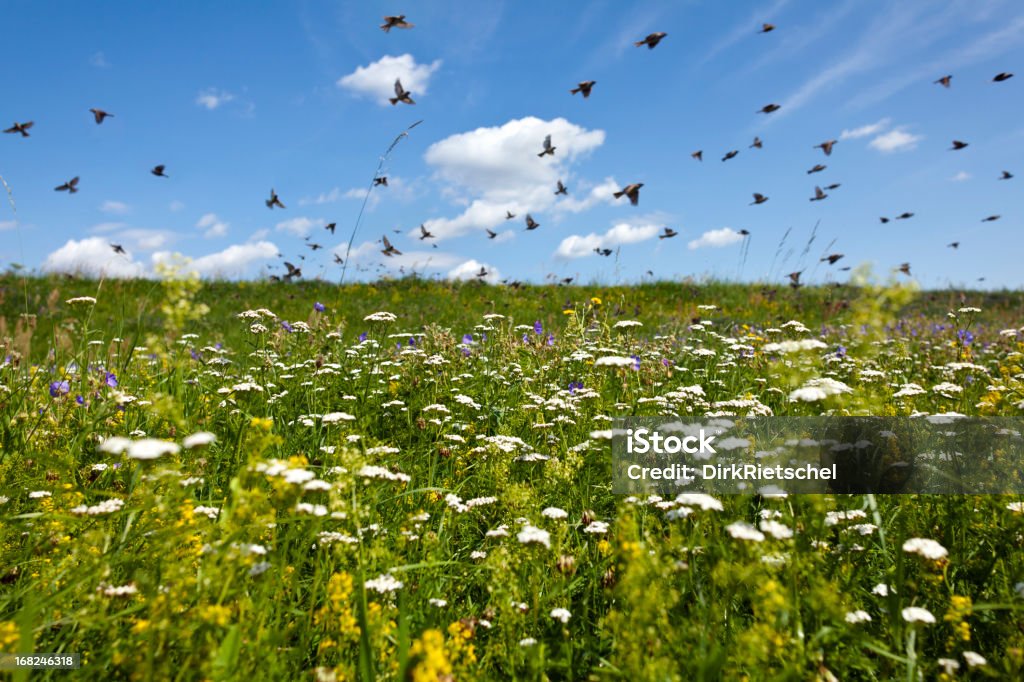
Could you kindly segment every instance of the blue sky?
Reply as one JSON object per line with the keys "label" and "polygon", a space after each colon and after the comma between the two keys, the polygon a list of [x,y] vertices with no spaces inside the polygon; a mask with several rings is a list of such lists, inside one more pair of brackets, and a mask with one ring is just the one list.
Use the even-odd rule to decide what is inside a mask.
{"label": "blue sky", "polygon": [[[0,135],[0,168],[18,207],[0,204],[0,268],[16,262],[40,269],[147,275],[169,252],[186,254],[206,276],[255,277],[281,271],[279,251],[310,277],[339,278],[331,251],[344,250],[380,156],[399,132],[422,119],[383,165],[390,186],[373,190],[355,240],[348,279],[415,271],[438,277],[468,277],[484,265],[492,278],[544,281],[550,275],[607,283],[690,276],[782,282],[795,269],[811,282],[848,277],[839,267],[871,263],[882,276],[906,260],[921,285],[1021,286],[1024,201],[1024,7],[1014,0],[775,2],[414,3],[366,2],[103,4],[4,2],[7,30],[0,52],[5,68],[0,124],[34,120],[31,137]],[[611,197],[612,189],[643,182],[638,207]],[[417,104],[386,103],[397,74]],[[414,29],[379,30],[384,15],[405,13]],[[669,34],[653,51],[631,44],[656,30]],[[376,241],[385,234],[404,255],[385,259]],[[589,100],[568,93],[581,80],[598,81]],[[815,186],[841,183],[824,201],[809,202]],[[52,188],[80,175],[80,191],[72,196]],[[270,210],[263,204],[273,186],[287,208]],[[555,156],[537,158],[545,134],[552,134]],[[846,254],[832,269],[816,261],[830,251]],[[93,106],[115,114],[98,127],[88,110]],[[839,140],[829,158],[813,146],[831,138]],[[148,173],[155,164],[166,164],[167,180]],[[665,225],[680,233],[670,240],[656,238]],[[783,107],[770,115],[754,113],[770,102]],[[767,203],[750,206],[753,191],[769,196]],[[568,186],[568,197],[553,195],[559,178]],[[1004,83],[991,82],[999,71],[1018,74]],[[129,255],[114,255],[107,243],[122,243]],[[954,138],[970,143],[963,151],[948,151]],[[423,222],[437,239],[417,240]],[[526,212],[542,227],[525,232]],[[776,24],[776,31],[758,34],[762,21]],[[952,73],[948,90],[932,82]],[[732,148],[741,152],[727,163],[719,159]],[[333,237],[322,228],[329,221],[339,225]],[[878,221],[913,211],[909,220]],[[594,248],[612,248],[611,257],[595,255]],[[306,236],[326,248],[313,253]],[[1003,169],[1018,177],[999,181]],[[748,148],[756,135],[764,148]],[[820,162],[827,170],[807,175]]]}

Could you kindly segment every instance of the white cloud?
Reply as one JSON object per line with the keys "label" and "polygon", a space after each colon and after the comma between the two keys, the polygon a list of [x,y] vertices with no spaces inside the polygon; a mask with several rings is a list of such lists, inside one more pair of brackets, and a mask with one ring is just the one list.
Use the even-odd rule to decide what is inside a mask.
{"label": "white cloud", "polygon": [[594,255],[594,248],[614,248],[624,244],[630,244],[648,240],[656,237],[661,230],[660,226],[652,224],[634,225],[627,223],[619,223],[602,234],[590,233],[584,236],[578,235],[572,235],[562,240],[555,253],[558,258],[574,259]]}
{"label": "white cloud", "polygon": [[883,153],[889,153],[914,149],[923,137],[906,132],[904,128],[897,128],[874,138],[869,144],[869,146]]}
{"label": "white cloud", "polygon": [[956,182],[961,182],[969,180],[972,176],[968,172],[964,171],[959,171],[957,174],[950,178],[951,181]]}
{"label": "white cloud", "polygon": [[611,203],[615,201],[613,194],[621,189],[620,185],[610,178],[606,178],[604,182],[591,188],[581,199],[571,194],[557,202],[553,208],[557,211],[563,211],[573,213],[578,213],[588,210],[601,203]]}
{"label": "white cloud", "polygon": [[[361,263],[378,262],[391,270],[403,269],[407,271],[420,271],[430,269],[439,269],[450,268],[463,261],[463,258],[452,253],[435,249],[431,249],[419,251],[411,251],[404,248],[399,244],[395,244],[402,253],[391,257],[385,257],[381,252],[383,246],[375,241],[365,241],[353,247],[348,257],[350,265]],[[344,259],[346,255],[346,244],[340,244],[332,249],[332,253],[336,254]]]}
{"label": "white cloud", "polygon": [[305,237],[310,234],[315,224],[313,220],[307,217],[297,217],[277,223],[275,229],[280,232],[286,232],[298,237]]}
{"label": "white cloud", "polygon": [[178,200],[173,200],[169,206],[169,210],[173,212],[177,212],[182,210],[186,207],[184,203]]}
{"label": "white cloud", "polygon": [[206,213],[197,222],[196,227],[204,230],[204,237],[209,238],[220,237],[226,235],[229,227],[228,223],[221,221],[215,213]]}
{"label": "white cloud", "polygon": [[[500,281],[501,275],[497,268],[487,264],[479,262],[473,258],[464,262],[452,269],[447,274],[447,279],[452,280],[468,280],[481,279],[492,284]],[[481,267],[485,268],[488,274],[482,278],[477,277]]]}
{"label": "white cloud", "polygon": [[17,221],[0,221],[0,232],[15,229],[18,225]]}
{"label": "white cloud", "polygon": [[694,250],[705,247],[716,248],[725,247],[743,240],[743,235],[729,227],[724,227],[719,229],[704,232],[698,239],[690,241],[688,245],[689,249]]}
{"label": "white cloud", "polygon": [[[609,190],[615,183],[611,178],[593,189],[585,199],[559,202],[553,193],[558,179],[571,184],[571,167],[604,143],[605,133],[601,130],[587,130],[562,118],[545,121],[533,116],[509,121],[498,127],[480,128],[448,137],[430,146],[423,157],[435,170],[435,177],[448,185],[446,193],[465,205],[463,213],[452,218],[437,218],[426,221],[426,227],[440,239],[455,237],[474,230],[493,229],[504,223],[506,210],[516,213],[520,222],[527,212],[535,213],[564,206],[564,210],[575,212],[582,211],[600,201],[612,201]],[[547,134],[551,136],[556,153],[543,159],[536,157]],[[544,220],[535,215],[543,225]]]}
{"label": "white cloud", "polygon": [[387,55],[366,66],[359,66],[354,72],[339,79],[336,85],[360,95],[369,97],[384,105],[389,105],[388,97],[394,97],[394,83],[396,79],[401,79],[403,87],[412,94],[413,101],[419,96],[427,93],[430,80],[433,74],[440,68],[442,61],[436,60],[430,64],[417,64],[411,54],[405,54],[398,56]]}
{"label": "white cloud", "polygon": [[175,239],[176,235],[168,230],[129,227],[125,223],[117,222],[99,223],[91,228],[89,233],[103,235],[112,242],[119,243],[130,251],[151,251],[162,248]]}
{"label": "white cloud", "polygon": [[117,215],[124,215],[130,212],[130,208],[126,203],[113,200],[105,200],[98,209],[102,212]]}
{"label": "white cloud", "polygon": [[232,93],[214,88],[208,88],[198,93],[195,103],[209,110],[213,110],[218,108],[224,104],[235,99],[235,97]]}
{"label": "white cloud", "polygon": [[99,237],[89,237],[82,240],[70,240],[53,252],[48,255],[42,266],[43,271],[123,278],[131,278],[145,276],[145,267],[130,256],[115,254],[106,239]]}
{"label": "white cloud", "polygon": [[[191,261],[189,268],[206,277],[229,277],[242,275],[253,266],[275,258],[279,252],[278,248],[274,243],[267,241],[259,241],[232,245],[221,251],[200,257]],[[154,264],[166,260],[173,255],[168,252],[153,253],[152,259]]]}
{"label": "white cloud", "polygon": [[308,205],[313,204],[320,205],[330,203],[334,203],[344,196],[342,191],[339,187],[335,187],[327,192],[321,193],[315,197],[309,199],[308,197],[300,199],[299,204],[302,205]]}
{"label": "white cloud", "polygon": [[890,118],[884,118],[875,123],[866,125],[853,129],[844,129],[840,136],[841,140],[862,138],[877,134],[883,131],[890,125]]}

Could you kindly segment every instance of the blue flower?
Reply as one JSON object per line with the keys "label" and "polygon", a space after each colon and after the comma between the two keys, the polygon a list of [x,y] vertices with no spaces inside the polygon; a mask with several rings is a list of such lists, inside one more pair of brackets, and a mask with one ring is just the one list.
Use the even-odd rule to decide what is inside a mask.
{"label": "blue flower", "polygon": [[533,325],[535,333],[540,336],[543,332],[543,327],[540,321],[538,319]]}
{"label": "blue flower", "polygon": [[115,374],[110,372],[106,372],[105,382],[108,387],[115,388],[119,385],[119,383]]}
{"label": "blue flower", "polygon": [[49,389],[50,397],[56,398],[68,394],[70,390],[70,386],[68,380],[64,380],[60,381],[55,381],[50,384]]}
{"label": "blue flower", "polygon": [[963,345],[968,345],[972,343],[975,337],[974,337],[973,333],[968,330],[958,330],[957,334],[959,339],[965,344]]}
{"label": "blue flower", "polygon": [[292,333],[294,330],[292,326],[286,321],[282,319],[281,324],[281,325],[287,332]]}
{"label": "blue flower", "polygon": [[468,345],[474,343],[473,337],[472,334],[471,334],[466,333],[462,338],[462,343]]}
{"label": "blue flower", "polygon": [[368,332],[364,332],[359,335],[358,340],[361,342],[365,342],[368,337]]}
{"label": "blue flower", "polygon": [[77,395],[75,400],[78,405],[84,405],[85,401],[83,396],[81,395]]}
{"label": "blue flower", "polygon": [[839,345],[835,353],[836,357],[842,358],[847,356],[847,349],[844,345]]}
{"label": "blue flower", "polygon": [[584,384],[581,382],[570,382],[568,389],[570,392],[570,394],[574,394],[576,390],[584,388]]}
{"label": "blue flower", "polygon": [[639,370],[640,368],[640,364],[641,360],[640,356],[636,355],[631,355],[630,357],[634,360],[634,364],[633,369],[635,370]]}
{"label": "blue flower", "polygon": [[313,307],[316,312],[321,313],[325,311],[325,306],[321,303],[319,301],[315,302]]}

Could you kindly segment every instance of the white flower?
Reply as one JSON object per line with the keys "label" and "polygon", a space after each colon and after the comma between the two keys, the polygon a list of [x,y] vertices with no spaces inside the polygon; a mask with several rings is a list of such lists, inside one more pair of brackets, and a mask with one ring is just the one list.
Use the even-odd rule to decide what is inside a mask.
{"label": "white flower", "polygon": [[681,505],[694,506],[698,506],[705,511],[710,510],[723,511],[724,508],[721,502],[715,498],[705,493],[682,493],[676,496],[675,501]]}
{"label": "white flower", "polygon": [[988,661],[981,655],[972,651],[964,651],[963,656],[969,667],[974,667],[986,665]]}
{"label": "white flower", "polygon": [[927,393],[920,385],[913,383],[907,383],[900,390],[893,394],[893,398],[910,397]]}
{"label": "white flower", "polygon": [[738,521],[726,527],[727,532],[734,538],[744,540],[759,542],[763,541],[765,538],[764,534],[759,531],[750,524],[742,521]]}
{"label": "white flower", "polygon": [[905,541],[902,547],[903,551],[908,553],[917,554],[925,558],[933,560],[938,560],[944,558],[948,555],[948,550],[936,541],[924,538],[912,538]]}
{"label": "white flower", "polygon": [[98,515],[111,513],[120,510],[124,504],[123,500],[116,498],[111,498],[93,506],[87,506],[83,505],[70,509],[71,513],[82,515]]}
{"label": "white flower", "polygon": [[855,624],[872,621],[872,617],[865,610],[856,610],[845,614],[845,621],[850,624]]}
{"label": "white flower", "polygon": [[185,438],[183,442],[184,447],[188,449],[204,446],[214,443],[217,439],[214,433],[206,432],[197,432]]}
{"label": "white flower", "polygon": [[797,341],[791,340],[780,342],[766,344],[762,350],[767,353],[789,353],[808,350],[822,349],[827,348],[827,344],[817,339],[802,339]]}
{"label": "white flower", "polygon": [[607,533],[609,526],[607,522],[594,520],[584,528],[584,532],[594,534],[603,534]]}
{"label": "white flower", "polygon": [[397,316],[393,313],[381,311],[382,312],[375,312],[364,317],[364,321],[383,322],[393,322],[397,320]]}
{"label": "white flower", "polygon": [[961,667],[958,661],[954,659],[944,658],[939,658],[937,661],[938,665],[943,669],[946,675],[952,677],[957,670]]}
{"label": "white flower", "polygon": [[818,378],[810,380],[802,387],[793,391],[789,396],[789,402],[795,402],[799,401],[808,402],[814,402],[822,400],[830,396],[846,393],[852,393],[852,389],[842,382],[828,378]]}
{"label": "white flower", "polygon": [[939,384],[934,385],[931,390],[936,393],[944,397],[950,398],[954,398],[957,394],[962,393],[963,389],[961,386],[948,382],[944,382]]}
{"label": "white flower", "polygon": [[76,305],[80,304],[85,305],[92,305],[96,304],[97,300],[96,298],[88,296],[83,296],[79,297],[74,297],[65,301],[69,305]]}
{"label": "white flower", "polygon": [[879,583],[872,589],[872,593],[878,596],[887,597],[889,594],[890,589],[888,585],[883,583]]}
{"label": "white flower", "polygon": [[145,460],[149,460],[158,458],[166,454],[175,454],[180,451],[180,447],[175,443],[153,438],[145,438],[140,440],[134,441],[128,447],[127,452],[127,456],[134,459]]}
{"label": "white flower", "polygon": [[271,567],[271,563],[266,561],[264,561],[255,563],[250,569],[248,574],[253,577],[260,575],[265,572]]}
{"label": "white flower", "polygon": [[762,520],[759,525],[760,530],[776,539],[787,539],[793,537],[793,531],[788,526],[773,520]]}
{"label": "white flower", "polygon": [[564,608],[554,608],[550,613],[550,617],[563,623],[564,624],[568,622],[572,615],[570,611]]}
{"label": "white flower", "polygon": [[403,473],[394,473],[384,467],[371,465],[364,465],[356,474],[365,478],[374,478],[395,481],[409,482],[412,478],[408,475]]}
{"label": "white flower", "polygon": [[544,517],[557,520],[567,518],[568,514],[565,510],[555,507],[546,507],[541,513]]}
{"label": "white flower", "polygon": [[298,468],[291,468],[283,471],[283,477],[286,482],[292,484],[302,484],[315,478],[315,473],[306,469]]}
{"label": "white flower", "polygon": [[115,436],[104,439],[100,445],[99,450],[105,453],[112,454],[122,454],[132,443],[131,439],[119,436]]}
{"label": "white flower", "polygon": [[644,325],[640,322],[635,320],[620,320],[614,324],[613,328],[623,328],[640,327]]}
{"label": "white flower", "polygon": [[446,607],[448,603],[447,600],[436,598],[429,598],[428,602],[435,607],[442,608]]}
{"label": "white flower", "polygon": [[932,613],[926,609],[921,607],[907,607],[901,610],[901,614],[904,620],[909,623],[917,623],[932,624],[936,623],[936,619]]}
{"label": "white flower", "polygon": [[866,518],[866,511],[854,509],[855,510],[837,511],[831,511],[826,513],[825,522],[825,526],[833,526],[838,524],[843,521],[848,521]]}
{"label": "white flower", "polygon": [[342,412],[332,412],[322,416],[321,422],[326,423],[335,423],[339,421],[351,421],[355,420],[355,416]]}
{"label": "white flower", "polygon": [[136,594],[138,591],[134,584],[129,584],[121,586],[112,586],[101,583],[96,590],[102,591],[105,596],[114,596],[118,597],[123,596],[128,596]]}
{"label": "white flower", "polygon": [[1006,509],[1016,513],[1024,513],[1024,502],[1017,501],[1006,504]]}
{"label": "white flower", "polygon": [[617,356],[607,356],[596,359],[594,366],[628,367],[633,366],[636,362],[633,358]]}
{"label": "white flower", "polygon": [[550,534],[544,530],[527,524],[517,535],[518,541],[522,544],[542,544],[545,548],[550,549]]}
{"label": "white flower", "polygon": [[29,499],[39,499],[52,496],[52,491],[39,490],[37,491],[33,491],[29,493]]}
{"label": "white flower", "polygon": [[404,586],[404,584],[389,574],[382,574],[376,578],[365,582],[364,587],[382,594],[396,591]]}
{"label": "white flower", "polygon": [[193,513],[199,515],[204,515],[211,519],[216,519],[220,512],[220,508],[209,506],[195,506],[193,509]]}

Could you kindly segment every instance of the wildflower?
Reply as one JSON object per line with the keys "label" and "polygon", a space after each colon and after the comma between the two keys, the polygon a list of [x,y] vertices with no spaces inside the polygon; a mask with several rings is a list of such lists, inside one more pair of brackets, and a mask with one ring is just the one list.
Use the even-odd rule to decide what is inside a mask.
{"label": "wildflower", "polygon": [[127,449],[127,455],[131,458],[141,460],[149,460],[158,458],[166,454],[176,454],[180,451],[180,447],[174,443],[158,439],[150,438],[143,439],[131,442]]}
{"label": "wildflower", "polygon": [[904,620],[909,623],[917,623],[932,624],[936,623],[936,619],[932,613],[923,607],[907,607],[901,610],[901,614]]}
{"label": "wildflower", "polygon": [[937,661],[938,665],[942,668],[946,675],[952,677],[961,667],[958,661],[954,659],[944,658],[939,658]]}
{"label": "wildflower", "polygon": [[294,332],[294,328],[293,327],[289,322],[285,320],[281,320],[280,324],[285,330],[286,331],[290,333]]}
{"label": "wildflower", "polygon": [[767,353],[789,353],[808,350],[822,349],[827,348],[827,344],[817,339],[802,339],[798,341],[787,340],[787,341],[766,344],[762,350]]}
{"label": "wildflower", "polygon": [[107,371],[105,378],[105,384],[109,387],[114,388],[118,387],[119,383],[115,374]]}
{"label": "wildflower", "polygon": [[872,617],[865,610],[856,610],[845,614],[845,621],[850,624],[857,624],[872,621]]}
{"label": "wildflower", "polygon": [[355,416],[342,412],[332,412],[322,416],[321,421],[326,424],[333,423],[340,421],[351,421],[355,420]]}
{"label": "wildflower", "polygon": [[974,667],[986,665],[988,661],[981,655],[972,651],[964,651],[963,656],[969,667]]}
{"label": "wildflower", "polygon": [[382,574],[376,578],[369,580],[364,583],[364,588],[383,594],[396,591],[404,586],[404,584],[389,574]]}
{"label": "wildflower", "polygon": [[904,542],[902,548],[905,553],[917,554],[927,559],[936,560],[945,558],[948,554],[947,549],[937,542],[933,540],[924,538],[911,538]]}
{"label": "wildflower", "polygon": [[521,639],[518,643],[520,647],[525,647],[532,646],[537,644],[537,639],[530,637]]}
{"label": "wildflower", "polygon": [[554,619],[559,621],[564,624],[568,622],[572,615],[570,611],[564,608],[558,607],[560,608],[554,608],[550,613],[550,617]]}
{"label": "wildflower", "polygon": [[567,518],[568,514],[565,510],[555,507],[546,507],[541,513],[544,517],[557,520]]}
{"label": "wildflower", "polygon": [[726,527],[727,532],[734,538],[749,541],[760,542],[765,539],[765,535],[759,531],[750,524],[742,521],[738,521]]}
{"label": "wildflower", "polygon": [[74,306],[75,305],[96,305],[97,299],[93,297],[87,296],[82,296],[80,297],[74,297],[69,299],[65,301],[66,304]]}
{"label": "wildflower", "polygon": [[325,311],[325,307],[321,302],[317,301],[318,302],[315,302],[313,307],[316,312],[321,313]]}
{"label": "wildflower", "polygon": [[632,366],[636,363],[633,357],[610,356],[606,356],[597,359],[593,366],[629,367]]}
{"label": "wildflower", "polygon": [[379,322],[393,322],[397,320],[397,316],[392,313],[384,311],[379,312],[375,312],[364,317],[364,321]]}
{"label": "wildflower", "polygon": [[69,512],[79,515],[89,515],[94,516],[112,513],[121,509],[124,504],[123,500],[116,498],[111,498],[93,506],[88,506],[82,505],[72,508]]}
{"label": "wildflower", "polygon": [[793,531],[788,526],[773,520],[762,520],[759,525],[760,530],[776,539],[787,539],[793,537]]}
{"label": "wildflower", "polygon": [[543,327],[540,321],[538,320],[534,323],[533,327],[535,334],[539,336],[543,333]]}
{"label": "wildflower", "polygon": [[872,594],[883,597],[887,597],[889,595],[890,589],[888,585],[883,583],[879,583],[872,588]]}
{"label": "wildflower", "polygon": [[49,387],[49,393],[52,398],[55,398],[66,395],[70,392],[70,386],[67,380],[53,381]]}
{"label": "wildflower", "polygon": [[594,520],[584,528],[584,532],[594,534],[603,534],[607,533],[609,526],[607,522]]}
{"label": "wildflower", "polygon": [[550,549],[550,534],[546,531],[527,524],[516,536],[520,544],[539,544],[544,546],[545,548]]}
{"label": "wildflower", "polygon": [[643,326],[643,323],[636,320],[620,320],[613,325],[613,328],[619,329],[623,329]]}
{"label": "wildflower", "polygon": [[216,442],[217,438],[213,433],[207,432],[197,432],[186,437],[183,442],[184,447],[188,449],[205,446]]}

